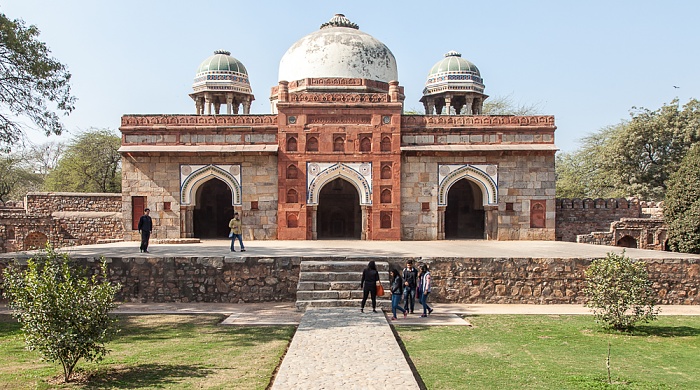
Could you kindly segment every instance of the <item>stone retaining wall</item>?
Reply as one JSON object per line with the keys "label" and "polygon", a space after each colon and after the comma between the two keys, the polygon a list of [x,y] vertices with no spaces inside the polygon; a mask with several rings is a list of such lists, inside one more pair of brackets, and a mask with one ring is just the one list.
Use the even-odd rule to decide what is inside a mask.
{"label": "stone retaining wall", "polygon": [[[147,258],[114,258],[110,260],[109,269],[111,281],[123,283],[123,287],[118,296],[119,301],[148,302],[234,302],[295,301],[301,258],[270,258],[178,257],[161,259]],[[556,304],[583,303],[584,271],[590,264],[591,259],[487,258],[412,258],[415,263],[425,262],[432,270],[434,288],[429,301],[451,303]],[[700,285],[700,265],[696,259],[663,259],[647,261],[650,275],[661,304],[700,304],[698,289]],[[401,269],[407,259],[390,259],[391,264]],[[95,267],[94,258],[77,260],[89,267]],[[0,258],[0,273],[9,260]],[[314,258],[308,260],[332,260],[328,258]]]}
{"label": "stone retaining wall", "polygon": [[69,193],[37,192],[29,192],[25,198],[25,208],[27,213],[32,215],[49,216],[55,212],[105,212],[122,213],[122,198],[120,193]]}

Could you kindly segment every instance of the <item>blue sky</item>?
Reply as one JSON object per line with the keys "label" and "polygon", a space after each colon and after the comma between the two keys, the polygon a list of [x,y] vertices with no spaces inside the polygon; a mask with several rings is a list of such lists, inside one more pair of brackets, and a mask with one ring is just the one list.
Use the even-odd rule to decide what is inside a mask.
{"label": "blue sky", "polygon": [[[562,151],[576,150],[578,139],[605,126],[615,124],[628,117],[633,106],[655,109],[677,97],[683,103],[700,95],[700,51],[697,47],[700,36],[700,1],[491,1],[487,2],[363,1],[128,1],[61,1],[5,0],[0,7],[0,12],[38,26],[54,57],[67,65],[73,76],[72,85],[78,100],[75,111],[64,120],[70,133],[94,127],[118,129],[121,115],[131,113],[194,113],[194,103],[188,96],[197,65],[217,49],[227,49],[247,67],[256,99],[250,112],[260,114],[270,113],[269,98],[270,88],[276,85],[280,58],[295,41],[314,31],[336,13],[342,13],[391,49],[398,62],[399,80],[406,93],[405,108],[423,110],[419,101],[428,70],[450,50],[456,50],[479,67],[489,96],[510,96],[515,103],[537,104],[541,112],[556,116],[556,143]],[[40,143],[48,138],[33,132],[30,140]]]}

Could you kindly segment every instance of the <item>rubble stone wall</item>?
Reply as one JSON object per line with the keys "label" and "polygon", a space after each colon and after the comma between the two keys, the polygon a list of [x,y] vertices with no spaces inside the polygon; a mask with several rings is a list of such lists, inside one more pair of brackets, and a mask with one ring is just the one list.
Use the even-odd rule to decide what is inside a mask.
{"label": "rubble stone wall", "polygon": [[[295,301],[301,260],[297,257],[231,259],[222,257],[179,257],[175,258],[111,258],[108,266],[111,281],[123,284],[117,300],[135,302],[234,302]],[[582,291],[584,287],[584,272],[593,259],[486,258],[411,258],[416,262],[425,262],[431,269],[433,285],[430,301],[447,303],[552,304],[582,304],[585,300]],[[698,289],[700,285],[700,265],[697,259],[647,259],[647,268],[661,304],[700,304]],[[98,267],[94,259],[76,259],[91,269]],[[390,260],[395,267],[403,266],[408,258]],[[0,273],[11,260],[0,258]]]}

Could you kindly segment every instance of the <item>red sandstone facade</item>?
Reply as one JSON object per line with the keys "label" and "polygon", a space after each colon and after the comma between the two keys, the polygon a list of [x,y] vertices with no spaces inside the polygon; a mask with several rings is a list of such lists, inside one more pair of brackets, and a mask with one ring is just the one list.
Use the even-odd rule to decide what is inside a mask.
{"label": "red sandstone facade", "polygon": [[[126,238],[138,239],[131,223],[141,214],[135,208],[135,198],[142,199],[157,221],[154,238],[225,237],[227,219],[235,209],[243,214],[246,239],[295,239],[352,238],[375,240],[428,240],[459,238],[460,229],[474,232],[473,238],[501,239],[555,239],[554,119],[550,116],[517,117],[513,116],[402,115],[403,91],[396,81],[388,84],[354,79],[309,79],[293,83],[282,82],[271,91],[279,113],[271,115],[126,115],[122,117],[123,201]],[[230,205],[214,206],[215,214],[207,214],[208,224],[220,225],[215,231],[197,227],[199,214],[212,205],[204,185],[213,179],[227,183],[222,196],[231,196]],[[466,199],[455,198],[466,211],[449,211],[449,200],[457,182],[471,195]],[[333,85],[331,91],[317,91],[307,86]]]}

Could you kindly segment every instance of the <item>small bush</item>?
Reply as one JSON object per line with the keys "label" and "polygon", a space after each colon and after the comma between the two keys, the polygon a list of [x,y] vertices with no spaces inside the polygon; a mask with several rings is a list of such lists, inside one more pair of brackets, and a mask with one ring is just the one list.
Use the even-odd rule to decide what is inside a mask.
{"label": "small bush", "polygon": [[104,259],[101,264],[100,273],[88,277],[84,269],[75,266],[67,254],[58,254],[49,245],[45,252],[30,259],[25,270],[15,265],[9,267],[5,270],[4,277],[5,296],[8,300],[14,316],[21,323],[27,348],[38,351],[43,359],[51,362],[60,361],[64,370],[64,380],[68,382],[79,359],[83,358],[88,361],[100,361],[108,352],[104,345],[108,341],[117,333],[116,318],[109,315],[110,311],[116,308],[114,297],[120,286],[110,284],[106,279],[107,271]]}
{"label": "small bush", "polygon": [[596,320],[616,330],[629,330],[639,321],[648,322],[656,319],[659,309],[655,307],[656,297],[649,280],[644,262],[634,262],[622,252],[621,256],[611,252],[604,258],[594,260],[585,273],[587,284],[583,292],[588,299],[586,306],[593,309]]}

